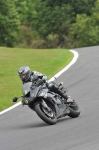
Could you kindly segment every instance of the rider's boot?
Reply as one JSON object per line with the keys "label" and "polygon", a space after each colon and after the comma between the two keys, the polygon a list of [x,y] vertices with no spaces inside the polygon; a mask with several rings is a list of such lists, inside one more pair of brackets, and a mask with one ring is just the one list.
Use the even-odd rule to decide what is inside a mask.
{"label": "rider's boot", "polygon": [[65,99],[64,102],[65,103],[72,102],[73,101],[71,97],[62,91],[60,90],[58,90],[58,94],[61,96]]}
{"label": "rider's boot", "polygon": [[69,100],[71,99],[73,101],[70,96],[67,95],[64,91],[60,90],[58,86],[54,84],[56,83],[52,82],[49,82],[51,83],[47,84],[48,88],[52,91],[58,94],[64,98],[64,103],[71,101]]}
{"label": "rider's boot", "polygon": [[69,95],[66,101],[66,103],[70,103],[74,101],[73,100]]}

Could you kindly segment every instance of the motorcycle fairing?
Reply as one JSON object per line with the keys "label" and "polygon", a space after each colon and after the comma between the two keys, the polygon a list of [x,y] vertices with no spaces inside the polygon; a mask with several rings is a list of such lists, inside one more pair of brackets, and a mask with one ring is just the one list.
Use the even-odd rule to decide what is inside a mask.
{"label": "motorcycle fairing", "polygon": [[70,112],[66,105],[67,104],[64,104],[61,102],[62,101],[57,98],[56,100],[55,95],[53,95],[49,93],[47,93],[47,97],[46,102],[49,101],[54,105],[57,117],[57,118],[64,114],[68,114]]}

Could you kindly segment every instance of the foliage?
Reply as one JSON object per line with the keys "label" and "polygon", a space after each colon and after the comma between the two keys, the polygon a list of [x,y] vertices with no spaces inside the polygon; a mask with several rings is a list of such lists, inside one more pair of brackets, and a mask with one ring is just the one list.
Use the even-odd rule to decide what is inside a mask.
{"label": "foliage", "polygon": [[[40,48],[44,48],[48,47],[50,48],[55,47],[53,48],[62,47],[68,47],[68,48],[80,46],[87,46],[96,45],[98,42],[97,38],[98,32],[98,17],[99,1],[97,0],[53,0],[12,0],[8,0],[2,1],[0,0],[0,45],[3,46],[7,46],[11,47],[16,46],[27,47],[31,48],[35,47]],[[85,44],[84,40],[85,38],[86,42]],[[94,27],[95,24],[95,29]]]}
{"label": "foliage", "polygon": [[80,14],[85,14],[90,16],[92,7],[93,7],[96,0],[68,0],[71,4],[75,13],[75,15]]}
{"label": "foliage", "polygon": [[2,45],[11,46],[11,47],[15,45],[17,41],[19,28],[20,28],[20,24],[19,15],[17,11],[16,12],[15,2],[14,4],[15,0],[11,1],[13,0],[6,0],[4,1],[0,1],[0,45]]}
{"label": "foliage", "polygon": [[[99,43],[99,0],[97,0],[96,4],[95,2],[95,7],[93,7],[92,11],[92,15],[90,17],[85,14],[81,15],[77,15],[76,19],[76,23],[72,25],[71,32],[74,35],[75,39],[75,47],[84,46],[91,46],[98,45]],[[77,42],[78,40],[79,42],[79,43]]]}

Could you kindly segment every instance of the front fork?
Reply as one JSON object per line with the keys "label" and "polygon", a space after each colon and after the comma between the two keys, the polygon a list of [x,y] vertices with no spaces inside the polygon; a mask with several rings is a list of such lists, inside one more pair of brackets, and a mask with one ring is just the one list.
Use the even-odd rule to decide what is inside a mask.
{"label": "front fork", "polygon": [[49,108],[44,100],[42,100],[41,104],[43,107],[44,108],[47,110],[49,111],[47,112],[51,112],[51,109]]}

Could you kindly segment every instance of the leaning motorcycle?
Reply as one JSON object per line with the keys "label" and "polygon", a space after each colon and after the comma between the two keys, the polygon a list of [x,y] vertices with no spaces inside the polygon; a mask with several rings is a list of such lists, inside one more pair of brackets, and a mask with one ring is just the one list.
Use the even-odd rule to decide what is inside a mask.
{"label": "leaning motorcycle", "polygon": [[[47,88],[46,83],[42,82],[39,78],[39,80],[32,82],[24,83],[22,86],[23,96],[21,96],[22,98],[22,104],[24,105],[28,105],[30,109],[34,110],[41,119],[45,122],[50,125],[56,124],[57,120],[58,119],[63,117],[68,116],[72,118],[75,118],[79,116],[80,114],[80,110],[78,104],[74,101],[76,100],[72,100],[68,102],[64,103],[64,98],[63,98],[59,95],[51,91]],[[57,85],[59,89],[63,91],[64,92],[66,92],[66,90],[61,83],[58,85]],[[19,97],[15,97],[13,100],[13,102],[16,102],[18,98]]]}

